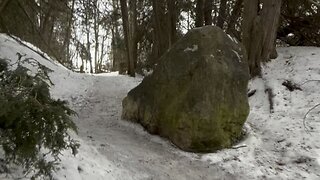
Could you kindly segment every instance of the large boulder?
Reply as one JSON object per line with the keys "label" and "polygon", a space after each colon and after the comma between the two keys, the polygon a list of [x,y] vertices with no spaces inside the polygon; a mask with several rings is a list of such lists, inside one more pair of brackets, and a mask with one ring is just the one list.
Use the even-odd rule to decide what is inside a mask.
{"label": "large boulder", "polygon": [[249,108],[247,94],[247,87],[249,76],[246,54],[242,45],[230,36],[224,33],[220,28],[211,26],[206,26],[201,28],[197,28],[190,31],[167,52],[160,58],[159,63],[152,74],[144,78],[141,84],[131,90],[123,101],[123,107],[122,118],[128,120],[140,123],[146,130],[153,134],[158,134],[163,137],[167,138],[183,150],[195,152],[211,152],[220,149],[229,147],[242,135],[242,128],[249,112]]}

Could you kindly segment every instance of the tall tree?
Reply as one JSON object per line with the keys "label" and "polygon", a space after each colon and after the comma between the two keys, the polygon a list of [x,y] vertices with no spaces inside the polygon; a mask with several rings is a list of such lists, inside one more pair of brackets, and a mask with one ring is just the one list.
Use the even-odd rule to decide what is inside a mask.
{"label": "tall tree", "polygon": [[71,12],[67,14],[67,20],[68,22],[65,35],[63,42],[63,47],[66,51],[66,57],[65,59],[69,60],[69,65],[67,66],[71,68],[73,64],[72,63],[71,57],[70,54],[70,49],[71,35],[72,27],[74,19],[75,3],[76,0],[72,0],[70,11]]}
{"label": "tall tree", "polygon": [[169,25],[168,24],[169,32],[169,48],[171,48],[172,44],[174,44],[176,42],[177,38],[177,18],[179,10],[178,5],[176,0],[167,0],[168,17],[168,21]]}
{"label": "tall tree", "polygon": [[204,19],[205,25],[212,25],[213,21],[212,13],[213,5],[213,1],[215,0],[205,0],[204,11]]}
{"label": "tall tree", "polygon": [[[132,45],[134,44],[130,41],[132,40],[132,35],[128,33],[133,29],[129,28],[133,26],[129,24],[129,16],[127,2],[126,0],[120,0],[121,11],[123,24],[124,37],[126,46],[127,55],[128,73],[129,75],[133,77],[135,76],[134,59],[134,48]],[[135,2],[130,2],[136,4],[136,0],[132,0]]]}
{"label": "tall tree", "polygon": [[36,0],[10,0],[9,2],[1,1],[1,8],[4,7],[1,11],[0,21],[1,31],[12,34],[19,37],[24,40],[32,43],[37,46],[43,51],[57,60],[63,64],[67,63],[67,60],[65,58],[65,50],[63,45],[63,41],[66,31],[66,26],[67,22],[65,17],[71,13],[67,5],[66,5],[70,0],[63,1],[43,0],[34,1]]}
{"label": "tall tree", "polygon": [[212,17],[213,6],[214,0],[196,0],[195,15],[195,25],[196,27],[200,27],[204,25],[212,25],[213,23],[213,15]]}
{"label": "tall tree", "polygon": [[217,18],[217,26],[221,28],[223,28],[226,17],[226,13],[227,5],[228,0],[220,0],[219,14]]}
{"label": "tall tree", "polygon": [[112,69],[115,71],[119,71],[120,74],[123,74],[122,70],[120,70],[120,64],[123,60],[123,58],[121,58],[121,52],[123,45],[123,43],[121,43],[121,39],[119,31],[119,22],[118,22],[121,17],[119,7],[119,0],[113,0],[112,3],[111,23],[112,28],[111,31],[112,37],[111,41],[112,55]]}
{"label": "tall tree", "polygon": [[197,0],[196,3],[196,11],[195,9],[196,14],[195,25],[196,27],[200,27],[203,26],[204,18],[204,1],[206,0]]}
{"label": "tall tree", "polygon": [[239,39],[240,39],[240,34],[239,36],[236,30],[237,21],[241,16],[243,4],[243,0],[235,0],[234,7],[233,5],[232,11],[230,17],[228,21],[227,28],[227,33],[231,34]]}
{"label": "tall tree", "polygon": [[269,60],[271,52],[275,50],[275,43],[276,33],[278,25],[278,21],[280,16],[281,0],[244,0],[244,7],[243,28],[242,26],[243,34],[243,38],[242,36],[243,43],[247,50],[249,67],[251,76],[256,76],[261,74],[261,67],[260,63]]}
{"label": "tall tree", "polygon": [[95,45],[94,56],[95,68],[95,73],[97,73],[99,68],[98,56],[99,48],[99,40],[100,22],[100,16],[99,5],[98,0],[94,0],[93,3],[93,23],[94,35]]}
{"label": "tall tree", "polygon": [[134,73],[137,65],[137,0],[130,0],[129,3],[129,44],[131,51],[132,54],[131,55],[132,59],[129,61],[133,61],[128,65],[133,66]]}
{"label": "tall tree", "polygon": [[1,15],[3,10],[5,9],[8,4],[10,0],[4,0],[0,2],[0,15]]}
{"label": "tall tree", "polygon": [[154,61],[157,61],[161,56],[168,48],[169,44],[168,37],[167,39],[168,35],[167,23],[168,21],[165,15],[166,5],[165,0],[154,0],[152,1],[153,11],[153,56]]}
{"label": "tall tree", "polygon": [[86,37],[86,55],[86,61],[89,61],[90,69],[90,73],[93,73],[93,66],[91,52],[91,48],[90,33],[91,35],[90,29],[91,31],[90,23],[91,25],[90,20],[92,16],[92,9],[91,2],[89,1],[83,0],[82,2],[84,6],[84,21]]}
{"label": "tall tree", "polygon": [[153,55],[154,63],[168,50],[177,39],[177,24],[178,18],[180,11],[177,0],[154,0],[152,1],[153,13],[153,47],[152,52],[153,50]]}
{"label": "tall tree", "polygon": [[263,38],[263,45],[261,54],[261,58],[263,62],[265,62],[271,59],[273,59],[277,57],[276,46],[276,39],[277,31],[279,24],[280,15],[281,7],[281,0],[264,0],[263,3],[263,12],[262,10],[263,18],[262,20],[263,24],[263,28],[265,32]]}

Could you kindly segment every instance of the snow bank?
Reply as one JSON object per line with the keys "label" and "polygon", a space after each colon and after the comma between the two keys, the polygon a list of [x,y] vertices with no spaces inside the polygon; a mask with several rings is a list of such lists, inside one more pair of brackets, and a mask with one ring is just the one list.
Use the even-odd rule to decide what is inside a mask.
{"label": "snow bank", "polygon": [[[106,179],[124,180],[137,179],[248,179],[320,179],[320,109],[316,108],[307,115],[305,128],[303,121],[303,117],[308,110],[320,102],[319,88],[320,82],[311,80],[320,80],[320,48],[308,47],[279,48],[279,58],[263,66],[263,77],[252,80],[249,86],[251,90],[255,89],[256,93],[250,98],[251,111],[245,128],[248,133],[246,138],[233,148],[208,154],[196,154],[183,152],[173,146],[168,142],[156,136],[151,136],[140,127],[121,120],[121,101],[128,91],[141,82],[141,78],[132,78],[125,76],[120,76],[114,73],[109,74],[91,75],[77,74],[68,70],[56,62],[44,58],[5,35],[0,34],[0,58],[16,60],[18,57],[17,53],[33,58],[54,71],[50,76],[55,85],[51,89],[53,96],[60,99],[69,100],[70,104],[78,113],[79,117],[74,117],[79,129],[79,134],[73,136],[82,143],[78,154],[75,158],[68,151],[62,153],[60,169],[55,173],[55,179],[62,180],[87,179],[93,180]],[[297,90],[291,92],[282,85],[284,80],[289,80],[301,86],[302,91]],[[274,113],[270,113],[268,95],[265,91],[266,87],[273,90]],[[0,173],[0,179],[6,179],[10,180],[19,177],[19,171],[15,170],[8,176]]]}
{"label": "snow bank", "polygon": [[[91,79],[95,76],[74,73],[55,61],[50,59],[48,55],[44,54],[45,58],[32,50],[42,53],[40,50],[27,42],[22,42],[30,48],[24,46],[15,40],[8,36],[0,33],[0,58],[8,60],[10,65],[16,63],[20,55],[22,60],[30,58],[51,69],[53,72],[49,74],[50,78],[54,84],[51,88],[51,93],[53,97],[69,101],[75,103],[86,94],[88,90],[92,86]],[[75,158],[69,151],[62,152],[61,160],[61,164],[58,171],[54,175],[55,178],[59,180],[66,179],[70,180],[79,179],[94,179],[98,180],[111,179],[121,179],[122,177],[127,178],[132,177],[123,169],[119,169],[107,159],[100,154],[95,147],[89,145],[74,133],[73,137],[80,142],[79,152]],[[0,179],[14,179],[24,177],[20,169],[15,167],[14,169],[11,169],[12,174],[0,174]],[[32,66],[25,65],[34,70]],[[21,179],[29,179],[27,176]],[[110,75],[114,76],[116,74],[108,74]],[[70,105],[74,107],[74,104]]]}
{"label": "snow bank", "polygon": [[[308,110],[320,102],[320,96],[319,92],[320,82],[308,80],[320,80],[320,48],[308,47],[290,47],[288,48],[279,48],[279,57],[271,62],[263,66],[263,77],[254,79],[250,83],[249,88],[257,90],[254,96],[250,97],[250,103],[251,111],[246,125],[249,130],[248,137],[240,144],[246,144],[242,148],[236,149],[225,150],[212,154],[203,155],[202,159],[216,165],[224,167],[235,174],[239,175],[239,179],[320,179],[320,166],[319,159],[320,141],[319,137],[320,133],[320,108],[315,109],[306,117],[307,127],[303,126],[303,119]],[[289,80],[301,86],[302,91],[298,90],[291,92],[282,84],[285,80]],[[274,113],[270,113],[268,95],[265,91],[266,88],[271,88],[273,92]]]}

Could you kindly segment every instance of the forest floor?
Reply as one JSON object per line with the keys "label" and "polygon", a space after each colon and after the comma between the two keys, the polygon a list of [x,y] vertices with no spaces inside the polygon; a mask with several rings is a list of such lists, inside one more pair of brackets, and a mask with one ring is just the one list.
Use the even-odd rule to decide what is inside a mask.
{"label": "forest floor", "polygon": [[[17,52],[28,57],[32,57],[54,71],[50,76],[55,85],[51,90],[53,97],[69,101],[71,107],[79,114],[74,119],[79,129],[79,133],[72,136],[81,143],[78,155],[74,158],[69,151],[63,152],[60,167],[54,175],[57,180],[72,180],[81,179],[100,180],[110,179],[121,180],[142,179],[171,180],[234,179],[320,179],[320,107],[314,109],[304,118],[309,109],[320,103],[320,82],[311,80],[320,80],[320,48],[308,47],[293,47],[279,48],[279,58],[263,66],[263,77],[250,80],[249,89],[257,92],[249,98],[251,111],[245,126],[247,134],[245,139],[233,148],[207,154],[200,154],[183,152],[166,140],[149,134],[138,125],[130,123],[121,119],[121,102],[129,90],[136,86],[142,81],[142,77],[133,78],[112,73],[97,75],[78,74],[70,71],[55,62],[47,60],[8,37],[0,34],[0,57],[13,60],[17,58]],[[12,169],[10,174],[0,174],[0,179],[16,179],[22,175],[19,169]],[[282,84],[287,80],[296,83],[302,89],[290,91]],[[270,98],[273,103],[273,109],[270,113]],[[265,91],[272,88],[272,91]]]}

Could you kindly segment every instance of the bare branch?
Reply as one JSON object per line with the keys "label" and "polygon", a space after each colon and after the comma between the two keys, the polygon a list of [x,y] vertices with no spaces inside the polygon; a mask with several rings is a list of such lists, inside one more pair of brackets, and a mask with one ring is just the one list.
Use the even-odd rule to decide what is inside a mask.
{"label": "bare branch", "polygon": [[320,82],[320,80],[309,80],[305,81],[305,82],[301,84],[301,86],[306,84],[310,82]]}
{"label": "bare branch", "polygon": [[308,129],[306,123],[306,118],[309,113],[316,108],[320,106],[320,103],[314,106],[310,109],[308,111],[305,115],[303,119],[303,124],[306,131],[308,131]]}

